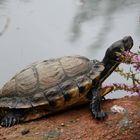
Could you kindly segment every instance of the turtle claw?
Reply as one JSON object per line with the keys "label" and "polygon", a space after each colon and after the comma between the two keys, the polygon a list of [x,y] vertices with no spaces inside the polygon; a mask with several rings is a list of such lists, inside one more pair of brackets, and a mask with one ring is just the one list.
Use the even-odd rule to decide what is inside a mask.
{"label": "turtle claw", "polygon": [[105,101],[106,99],[104,96],[100,98],[102,99],[101,100]]}
{"label": "turtle claw", "polygon": [[1,120],[1,124],[0,125],[3,127],[10,127],[14,125],[19,123],[20,121],[20,114],[8,113],[10,114],[8,114]]}
{"label": "turtle claw", "polygon": [[99,104],[95,104],[91,103],[90,107],[92,115],[95,119],[100,121],[103,120],[104,120],[104,119],[107,115],[107,113],[103,111],[101,111],[100,106]]}

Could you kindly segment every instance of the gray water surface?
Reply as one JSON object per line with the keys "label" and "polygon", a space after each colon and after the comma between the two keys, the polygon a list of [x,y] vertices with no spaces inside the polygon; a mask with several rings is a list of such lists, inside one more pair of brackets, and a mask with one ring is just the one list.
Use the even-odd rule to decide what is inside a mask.
{"label": "gray water surface", "polygon": [[[140,0],[72,0],[6,0],[0,0],[0,67],[0,87],[18,71],[25,67],[27,65],[35,61],[58,57],[68,55],[72,55],[76,54],[83,55],[91,59],[97,59],[101,60],[103,57],[106,49],[115,41],[127,35],[131,35],[133,37],[135,44],[134,50],[136,50],[140,44]],[[113,74],[107,81],[108,83],[116,81],[122,81],[120,77],[116,74]],[[117,93],[109,95],[109,97],[120,97],[124,95],[122,92],[117,92]]]}

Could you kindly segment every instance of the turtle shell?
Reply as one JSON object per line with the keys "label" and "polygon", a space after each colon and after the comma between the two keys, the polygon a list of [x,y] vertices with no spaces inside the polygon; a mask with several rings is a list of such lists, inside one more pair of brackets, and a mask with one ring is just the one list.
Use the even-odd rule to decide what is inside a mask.
{"label": "turtle shell", "polygon": [[52,59],[39,62],[31,64],[29,66],[18,73],[2,87],[0,94],[0,107],[13,108],[25,108],[38,107],[44,105],[49,108],[53,106],[55,108],[61,108],[60,109],[65,107],[70,106],[73,104],[79,103],[87,100],[85,97],[94,84],[93,81],[94,80],[99,77],[99,76],[102,70],[103,72],[104,67],[102,63],[96,60],[90,60],[82,56],[67,56],[56,59]]}

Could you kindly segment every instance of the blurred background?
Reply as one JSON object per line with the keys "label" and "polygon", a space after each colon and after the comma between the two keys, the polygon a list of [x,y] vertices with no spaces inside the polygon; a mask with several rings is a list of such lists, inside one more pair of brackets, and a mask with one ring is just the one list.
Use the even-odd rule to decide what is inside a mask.
{"label": "blurred background", "polygon": [[[51,58],[55,58],[67,55],[72,55],[77,54],[85,56],[91,59],[95,59],[102,60],[102,59],[107,48],[114,42],[118,40],[127,35],[131,35],[134,40],[134,46],[133,51],[137,50],[140,45],[140,0],[72,0],[4,0],[0,0],[0,87],[20,70],[24,68],[27,65],[31,63],[39,60],[43,60]],[[115,82],[122,82],[123,80],[118,74],[114,73],[104,82],[108,83]],[[122,91],[118,91],[114,93],[107,96],[109,98],[116,98],[121,97],[128,94]],[[126,71],[130,69],[125,66]],[[131,80],[126,82],[131,83]]]}

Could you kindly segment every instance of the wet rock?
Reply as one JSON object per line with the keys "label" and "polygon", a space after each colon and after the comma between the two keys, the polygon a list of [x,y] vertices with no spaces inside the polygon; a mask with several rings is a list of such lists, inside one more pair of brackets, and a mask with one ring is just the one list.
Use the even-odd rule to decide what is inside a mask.
{"label": "wet rock", "polygon": [[114,113],[126,113],[128,111],[126,109],[121,106],[115,105],[111,107],[111,111]]}

